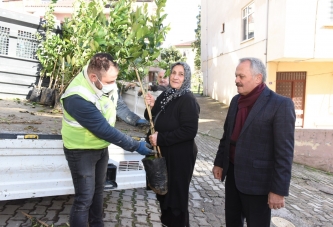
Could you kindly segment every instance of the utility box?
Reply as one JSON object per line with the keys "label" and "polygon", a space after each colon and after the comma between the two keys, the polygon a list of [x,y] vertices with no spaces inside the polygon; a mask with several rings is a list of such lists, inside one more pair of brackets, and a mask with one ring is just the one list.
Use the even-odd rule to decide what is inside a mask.
{"label": "utility box", "polygon": [[113,189],[118,187],[117,183],[116,182],[117,166],[112,163],[109,163],[108,165],[106,178],[105,187],[106,191],[108,189]]}

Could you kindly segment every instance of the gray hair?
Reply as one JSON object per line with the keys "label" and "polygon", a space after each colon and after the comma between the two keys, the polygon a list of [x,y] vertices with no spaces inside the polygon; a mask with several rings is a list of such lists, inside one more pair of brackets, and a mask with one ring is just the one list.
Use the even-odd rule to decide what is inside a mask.
{"label": "gray hair", "polygon": [[252,74],[253,77],[259,74],[263,75],[262,76],[262,80],[264,84],[265,83],[267,78],[266,67],[262,61],[260,59],[251,57],[245,57],[247,58],[242,58],[239,60],[239,64],[249,60]]}
{"label": "gray hair", "polygon": [[157,75],[162,74],[160,73],[164,73],[167,72],[163,69],[160,69],[157,71]]}

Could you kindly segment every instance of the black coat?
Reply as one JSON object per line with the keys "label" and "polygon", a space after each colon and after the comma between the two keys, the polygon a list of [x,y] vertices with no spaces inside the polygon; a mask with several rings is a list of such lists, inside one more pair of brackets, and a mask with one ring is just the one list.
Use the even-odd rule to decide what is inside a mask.
{"label": "black coat", "polygon": [[[200,108],[194,95],[189,92],[172,101],[166,106],[165,111],[160,113],[155,123],[155,130],[158,132],[157,143],[160,148],[162,155],[166,160],[168,175],[168,193],[163,196],[157,195],[157,199],[159,200],[162,209],[166,209],[168,208],[181,210],[183,212],[187,211],[188,207],[188,199],[189,187],[193,172],[197,153],[197,147],[194,140],[197,133]],[[152,112],[153,119],[161,109],[160,104],[165,92],[163,92],[156,100]],[[146,109],[145,114],[146,119],[148,119],[148,114]]]}

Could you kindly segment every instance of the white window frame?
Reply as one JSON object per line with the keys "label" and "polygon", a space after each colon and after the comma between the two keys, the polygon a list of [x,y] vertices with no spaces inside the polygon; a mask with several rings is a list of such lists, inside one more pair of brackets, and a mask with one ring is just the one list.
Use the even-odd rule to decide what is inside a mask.
{"label": "white window frame", "polygon": [[321,19],[323,26],[323,27],[328,28],[333,28],[333,0],[322,0],[321,2],[320,0],[317,7],[319,7],[318,15]]}
{"label": "white window frame", "polygon": [[331,25],[333,25],[333,0],[328,0],[328,10],[329,8],[328,13],[328,23]]}
{"label": "white window frame", "polygon": [[241,19],[242,28],[241,26],[242,41],[246,41],[254,38],[254,21],[252,24],[253,28],[253,32],[252,34],[248,31],[251,29],[250,27],[249,18],[254,19],[255,8],[255,4],[254,1],[250,3],[247,6],[243,8],[241,12],[241,16],[242,20]]}

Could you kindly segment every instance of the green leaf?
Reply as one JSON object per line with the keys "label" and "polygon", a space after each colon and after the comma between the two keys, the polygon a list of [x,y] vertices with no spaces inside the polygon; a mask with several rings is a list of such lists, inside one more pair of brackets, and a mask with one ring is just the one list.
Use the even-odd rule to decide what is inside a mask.
{"label": "green leaf", "polygon": [[73,56],[71,60],[71,64],[74,65],[75,65],[76,61],[75,56]]}
{"label": "green leaf", "polygon": [[90,44],[89,42],[90,47],[94,53],[96,51],[95,44],[94,40],[91,40]]}
{"label": "green leaf", "polygon": [[144,32],[143,29],[140,28],[137,30],[136,37],[138,41],[141,37],[142,38]]}
{"label": "green leaf", "polygon": [[131,53],[138,52],[140,49],[140,47],[136,46],[134,46],[130,48],[129,51]]}
{"label": "green leaf", "polygon": [[[103,13],[104,8],[103,1],[90,1],[78,0],[71,18],[66,18],[62,25],[62,37],[52,34],[55,23],[53,14],[54,10],[54,5],[50,4],[45,17],[49,21],[44,26],[47,31],[45,41],[41,35],[36,35],[41,42],[38,46],[36,54],[43,67],[41,71],[49,74],[53,72],[54,62],[66,59],[64,70],[61,63],[56,65],[55,72],[61,71],[64,75],[64,80],[65,86],[77,72],[81,70],[84,65],[92,56],[95,52],[107,52],[111,54],[118,63],[122,70],[121,77],[127,80],[132,80],[137,78],[133,72],[133,63],[139,68],[146,68],[147,65],[154,65],[153,60],[157,59],[160,47],[170,26],[162,27],[166,14],[162,13],[167,0],[155,0],[156,6],[156,14],[152,15],[147,14],[147,4],[142,7],[136,8],[132,8],[133,0],[126,0],[110,1],[110,15],[107,19]],[[142,69],[140,75],[145,76]],[[59,47],[61,50],[58,54]]]}
{"label": "green leaf", "polygon": [[144,58],[148,56],[148,51],[146,50],[144,50],[142,54],[143,59]]}
{"label": "green leaf", "polygon": [[137,57],[141,56],[141,52],[135,52],[137,53],[133,53],[132,56],[133,58],[137,58]]}
{"label": "green leaf", "polygon": [[[94,42],[95,50],[97,51],[98,50],[100,46],[98,42],[95,40]],[[104,43],[106,42],[104,41],[103,39]]]}
{"label": "green leaf", "polygon": [[98,49],[98,46],[103,45],[107,44],[106,43],[105,39],[102,37],[97,37],[94,39],[95,43],[96,49]]}
{"label": "green leaf", "polygon": [[71,56],[69,55],[66,56],[67,63],[71,63]]}
{"label": "green leaf", "polygon": [[160,52],[157,52],[151,56],[151,60],[153,60],[157,59],[157,58],[160,54]]}

